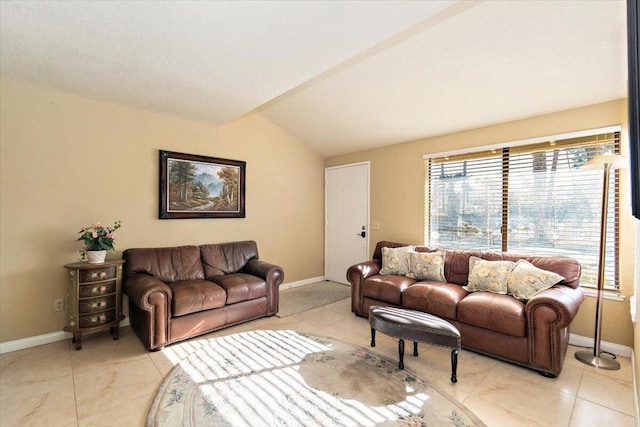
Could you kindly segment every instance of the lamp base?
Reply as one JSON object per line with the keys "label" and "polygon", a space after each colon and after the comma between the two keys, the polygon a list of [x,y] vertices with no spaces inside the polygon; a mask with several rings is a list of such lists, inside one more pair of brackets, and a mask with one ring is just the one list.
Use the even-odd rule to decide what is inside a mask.
{"label": "lamp base", "polygon": [[594,355],[594,351],[577,351],[575,354],[575,358],[584,363],[591,366],[595,367],[599,369],[612,370],[619,370],[620,366],[619,362],[613,359],[607,357],[597,356]]}

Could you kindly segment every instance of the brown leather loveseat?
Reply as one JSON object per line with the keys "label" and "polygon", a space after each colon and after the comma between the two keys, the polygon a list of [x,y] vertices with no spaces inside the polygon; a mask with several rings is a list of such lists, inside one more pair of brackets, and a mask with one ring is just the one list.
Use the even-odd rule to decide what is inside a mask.
{"label": "brown leather loveseat", "polygon": [[142,248],[128,249],[123,252],[125,267],[123,290],[129,297],[129,312],[131,325],[148,350],[158,350],[166,345],[239,323],[277,313],[279,301],[279,286],[284,278],[283,269],[258,259],[257,243],[253,241],[244,241],[218,244],[157,248]]}
{"label": "brown leather loveseat", "polygon": [[[463,348],[533,369],[546,376],[555,377],[561,373],[568,344],[569,326],[575,316],[585,295],[579,285],[581,266],[576,260],[566,257],[540,257],[502,253],[462,250],[440,250],[444,264],[444,276],[439,280],[417,280],[406,275],[380,274],[382,266],[382,248],[399,248],[407,245],[401,243],[382,241],[377,244],[372,260],[357,264],[348,269],[347,278],[352,286],[352,311],[359,316],[367,316],[371,305],[404,307],[429,313],[447,320],[460,330]],[[510,295],[485,291],[471,292],[467,290],[471,256],[488,261],[513,261],[524,260],[537,268],[558,274],[565,279],[523,301]],[[436,252],[435,248],[415,247],[414,252]]]}

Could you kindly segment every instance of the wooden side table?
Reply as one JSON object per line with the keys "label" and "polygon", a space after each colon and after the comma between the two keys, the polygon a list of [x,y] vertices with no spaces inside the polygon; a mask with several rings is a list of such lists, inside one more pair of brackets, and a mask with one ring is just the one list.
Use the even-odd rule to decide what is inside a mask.
{"label": "wooden side table", "polygon": [[114,340],[119,339],[119,322],[125,318],[122,312],[122,265],[126,262],[122,260],[111,260],[98,264],[94,264],[83,262],[71,263],[64,266],[68,271],[69,279],[67,298],[67,322],[63,329],[73,333],[73,340],[76,350],[82,349],[82,333],[109,329]]}

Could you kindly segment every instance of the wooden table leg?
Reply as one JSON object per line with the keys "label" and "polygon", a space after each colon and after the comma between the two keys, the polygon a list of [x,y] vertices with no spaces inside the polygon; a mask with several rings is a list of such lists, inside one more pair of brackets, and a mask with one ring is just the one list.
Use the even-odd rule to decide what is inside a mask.
{"label": "wooden table leg", "polygon": [[114,341],[119,339],[119,326],[112,326],[114,327],[110,327],[110,332]]}
{"label": "wooden table leg", "polygon": [[81,340],[82,338],[82,331],[74,331],[73,333],[73,337],[72,342],[75,343],[75,350],[81,350],[82,346]]}

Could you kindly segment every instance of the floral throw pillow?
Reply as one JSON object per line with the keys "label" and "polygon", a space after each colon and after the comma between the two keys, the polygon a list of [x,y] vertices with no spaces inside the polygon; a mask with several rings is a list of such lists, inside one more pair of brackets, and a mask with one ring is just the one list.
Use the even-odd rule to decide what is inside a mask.
{"label": "floral throw pillow", "polygon": [[410,270],[407,276],[418,280],[445,281],[444,270],[444,252],[418,252],[412,251],[409,253],[410,261]]}
{"label": "floral throw pillow", "polygon": [[549,288],[566,278],[556,273],[544,270],[537,267],[525,260],[519,260],[509,277],[507,285],[509,294],[520,300],[528,300],[538,293]]}
{"label": "floral throw pillow", "polygon": [[380,275],[407,275],[409,271],[409,252],[413,250],[413,246],[404,246],[406,247],[392,248],[383,247],[381,251],[382,253],[382,267],[380,271]]}
{"label": "floral throw pillow", "polygon": [[477,257],[471,256],[469,262],[469,269],[468,284],[462,288],[470,292],[481,291],[487,291],[500,294],[507,294],[508,287],[507,284],[511,272],[517,264],[511,261],[488,261]]}

